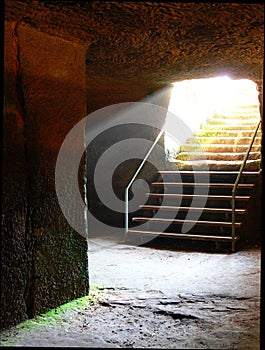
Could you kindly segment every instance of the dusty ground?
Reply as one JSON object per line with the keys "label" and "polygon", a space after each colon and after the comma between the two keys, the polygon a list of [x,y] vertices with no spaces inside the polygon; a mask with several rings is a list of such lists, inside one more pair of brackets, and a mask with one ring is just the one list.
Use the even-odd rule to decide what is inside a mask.
{"label": "dusty ground", "polygon": [[106,290],[100,296],[98,303],[88,307],[67,309],[60,320],[51,325],[36,325],[29,329],[15,327],[1,333],[1,345],[56,347],[57,346],[106,348],[117,347],[125,348],[204,349],[227,349],[252,350],[261,349],[260,342],[260,286],[261,252],[259,247],[248,248],[235,253],[187,250],[177,246],[172,240],[160,242],[160,249],[155,245],[146,247],[121,243],[118,237],[114,239],[98,236],[89,240],[90,283]]}

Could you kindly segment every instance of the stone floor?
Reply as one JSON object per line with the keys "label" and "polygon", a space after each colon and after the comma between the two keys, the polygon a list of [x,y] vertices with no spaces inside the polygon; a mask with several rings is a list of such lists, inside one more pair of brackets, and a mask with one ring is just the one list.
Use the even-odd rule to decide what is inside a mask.
{"label": "stone floor", "polygon": [[185,249],[171,240],[158,241],[140,247],[127,241],[126,245],[119,237],[96,236],[89,239],[89,260],[90,284],[99,286],[104,292],[100,298],[99,303],[80,310],[74,308],[65,312],[63,321],[55,325],[37,326],[25,332],[16,328],[3,332],[1,345],[26,346],[64,347],[127,348],[200,349],[227,349],[250,350],[261,349],[260,338],[260,296],[261,248],[257,246],[237,251],[232,254],[227,251],[219,251],[200,249]]}

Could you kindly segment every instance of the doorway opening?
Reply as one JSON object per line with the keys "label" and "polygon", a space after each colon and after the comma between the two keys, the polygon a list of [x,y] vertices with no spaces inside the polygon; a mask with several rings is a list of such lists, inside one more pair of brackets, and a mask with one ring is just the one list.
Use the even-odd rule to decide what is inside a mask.
{"label": "doorway opening", "polygon": [[[210,118],[216,116],[234,117],[240,113],[243,116],[250,112],[249,116],[260,116],[258,94],[255,83],[251,80],[245,79],[234,80],[226,76],[203,79],[191,79],[173,83],[173,87],[168,108],[169,111],[184,121],[191,130],[193,132],[200,129],[203,124]],[[181,145],[175,140],[166,134],[164,140],[164,146],[167,160],[173,162],[179,152]]]}

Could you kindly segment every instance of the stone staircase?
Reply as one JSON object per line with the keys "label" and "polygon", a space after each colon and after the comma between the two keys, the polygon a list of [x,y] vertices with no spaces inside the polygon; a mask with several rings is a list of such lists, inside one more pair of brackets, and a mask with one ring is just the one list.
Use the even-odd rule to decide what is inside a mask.
{"label": "stone staircase", "polygon": [[150,193],[146,193],[148,199],[131,218],[131,222],[128,235],[147,236],[153,237],[162,236],[185,240],[192,240],[220,242],[229,242],[234,252],[236,243],[240,238],[240,231],[243,220],[247,214],[248,203],[261,170],[261,131],[260,126],[257,132],[240,180],[235,197],[235,233],[232,238],[232,190],[248,148],[256,129],[260,117],[257,106],[248,106],[239,108],[231,114],[224,115],[216,114],[205,122],[198,131],[194,132],[194,137],[188,140],[182,145],[174,163],[170,163],[166,169],[158,172],[156,181],[151,184]]}
{"label": "stone staircase", "polygon": [[[180,152],[176,160],[176,165],[182,169],[190,169],[201,165],[201,159],[207,160],[207,165],[210,170],[239,170],[260,117],[256,113],[244,115],[242,111],[239,115],[235,114],[226,116],[220,115],[216,115],[211,118],[202,126],[200,130],[194,132],[194,138],[187,140],[185,144],[181,147]],[[252,170],[258,170],[260,166],[261,130],[259,129],[247,161],[245,169]]]}

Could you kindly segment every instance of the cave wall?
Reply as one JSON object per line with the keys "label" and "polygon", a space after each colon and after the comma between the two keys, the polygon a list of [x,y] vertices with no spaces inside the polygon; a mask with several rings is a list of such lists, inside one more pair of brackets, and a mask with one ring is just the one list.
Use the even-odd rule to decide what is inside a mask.
{"label": "cave wall", "polygon": [[2,262],[1,287],[1,327],[7,327],[35,314],[40,313],[87,293],[88,289],[87,243],[85,238],[74,231],[67,222],[60,209],[55,190],[55,166],[58,152],[65,137],[71,128],[86,115],[85,56],[87,48],[43,33],[29,27],[12,22],[5,22],[5,95],[3,151],[4,155],[3,188],[4,197],[3,210]]}
{"label": "cave wall", "polygon": [[[138,102],[146,104],[151,104],[163,107],[165,112],[157,111],[157,118],[161,119],[161,126],[164,124],[170,99],[172,89],[174,85],[169,85],[156,91],[152,91],[148,86],[129,79],[123,80],[100,76],[95,79],[89,79],[93,74],[93,69],[88,63],[86,72],[87,80],[87,107],[89,111],[86,126],[88,129],[95,126],[90,124],[90,117],[97,113],[98,117],[98,122],[97,127],[100,127],[101,119],[104,118],[104,107],[130,102]],[[102,202],[95,188],[94,175],[96,166],[103,153],[116,144],[121,141],[128,140],[129,143],[132,138],[137,138],[147,140],[154,141],[158,135],[161,129],[152,127],[148,123],[145,125],[138,124],[120,125],[106,130],[89,144],[87,151],[87,194],[89,209],[92,215],[100,221],[110,226],[124,228],[124,212],[112,210]],[[137,170],[142,160],[147,153],[149,149],[141,150],[135,148],[135,154],[141,153],[144,155],[140,158],[136,157],[122,163],[118,166],[110,179],[115,196],[124,202],[126,187]],[[150,185],[157,175],[157,171],[164,168],[166,160],[164,150],[164,135],[162,135],[158,143],[161,148],[155,149],[152,153],[152,162],[158,164],[158,169],[148,159],[136,179],[143,179]],[[97,229],[90,223],[89,228],[90,235],[98,232]],[[117,152],[117,156],[124,151],[121,149]],[[87,55],[88,60],[90,50],[88,48]],[[115,154],[113,154],[113,161],[115,161]],[[104,176],[108,177],[108,170]],[[130,199],[133,193],[130,192]],[[114,117],[109,115],[109,119]]]}
{"label": "cave wall", "polygon": [[260,244],[262,240],[262,210],[263,206],[262,199],[262,172],[257,177],[253,191],[247,205],[247,215],[245,215],[240,232],[240,240],[238,245],[238,249],[241,249],[249,245]]}
{"label": "cave wall", "polygon": [[2,217],[1,258],[1,327],[24,320],[26,316],[26,306],[24,295],[29,274],[30,254],[28,254],[29,245],[31,240],[27,234],[28,218],[27,187],[28,183],[27,178],[27,165],[24,135],[24,121],[17,107],[17,102],[18,97],[16,92],[17,86],[16,72],[17,68],[17,62],[15,58],[16,51],[12,44],[13,40],[12,35],[12,23],[5,23],[5,33],[4,90],[5,94],[4,105],[3,134],[3,140],[2,197]]}

